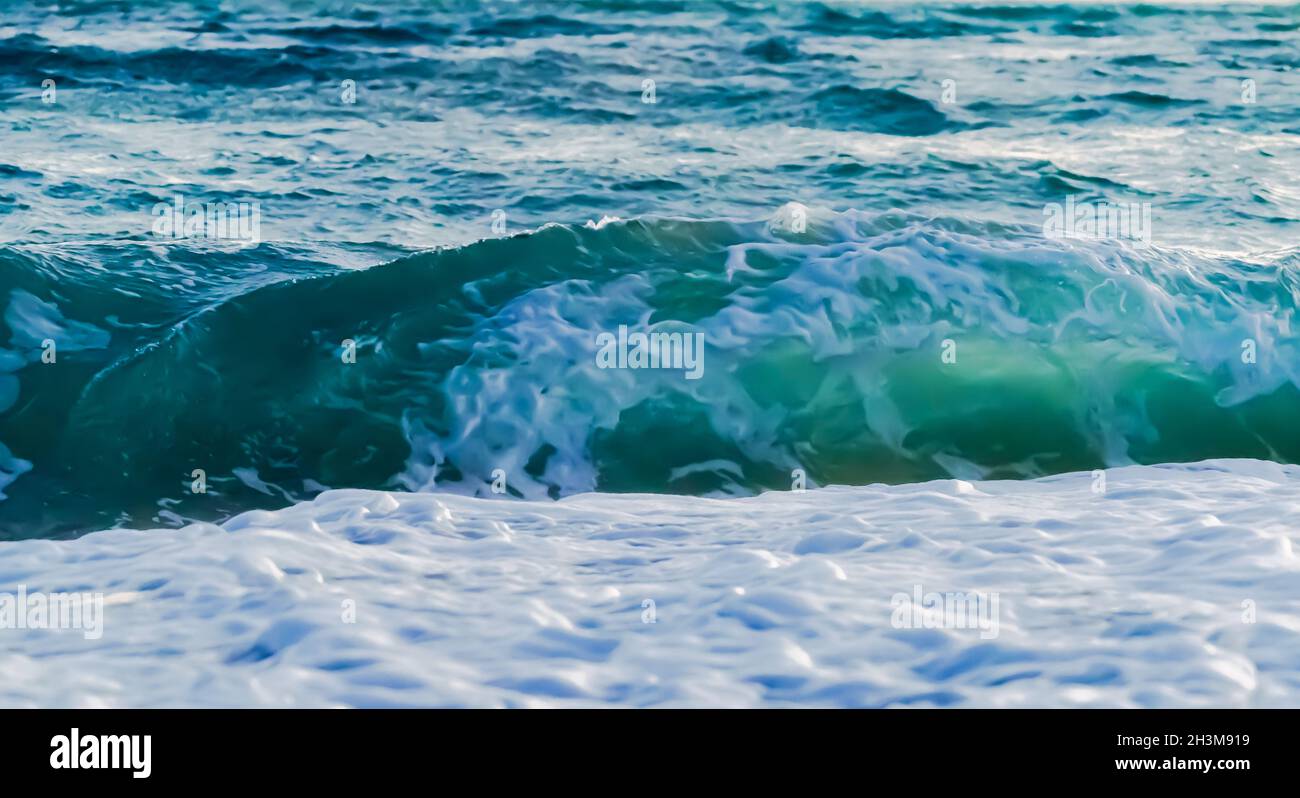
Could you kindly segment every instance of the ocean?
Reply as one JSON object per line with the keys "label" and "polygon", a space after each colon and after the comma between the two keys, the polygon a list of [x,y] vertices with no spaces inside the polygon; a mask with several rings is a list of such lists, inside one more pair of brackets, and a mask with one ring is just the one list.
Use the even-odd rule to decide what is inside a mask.
{"label": "ocean", "polygon": [[[5,687],[0,701],[22,705],[1076,705],[1121,706],[1300,704],[1300,595],[1294,514],[1300,462],[1300,344],[1292,327],[1300,295],[1300,6],[1283,4],[935,4],[657,0],[125,3],[0,4],[0,541],[0,592],[82,590],[107,596],[102,640],[14,630],[6,672],[67,669],[58,687]],[[911,611],[932,590],[985,598],[968,625]]]}

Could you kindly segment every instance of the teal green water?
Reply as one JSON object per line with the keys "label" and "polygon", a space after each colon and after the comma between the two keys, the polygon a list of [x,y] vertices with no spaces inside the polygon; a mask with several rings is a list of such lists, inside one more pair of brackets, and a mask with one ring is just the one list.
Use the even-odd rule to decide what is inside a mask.
{"label": "teal green water", "polygon": [[[1012,5],[583,0],[354,3],[5,4],[0,54],[0,538],[70,535],[108,526],[158,527],[306,500],[327,487],[380,487],[543,498],[596,490],[734,495],[806,484],[908,482],[942,476],[1019,478],[1110,465],[1243,457],[1300,462],[1300,364],[1294,332],[1300,217],[1300,84],[1295,79],[1300,6]],[[598,342],[620,330],[703,335],[703,371],[600,368]],[[157,236],[153,207],[184,203],[257,203],[260,232],[253,242]],[[1046,236],[1045,212],[1065,203],[1144,203],[1152,215],[1146,242]]]}
{"label": "teal green water", "polygon": [[[806,231],[795,234],[760,223],[645,221],[543,230],[410,257],[367,269],[284,277],[178,319],[174,304],[139,283],[132,298],[96,289],[100,279],[122,286],[119,274],[61,283],[62,310],[41,303],[35,292],[49,268],[6,255],[7,274],[26,268],[26,288],[12,287],[8,321],[26,304],[26,324],[62,328],[59,366],[33,363],[17,372],[26,396],[5,415],[0,435],[13,452],[37,452],[0,510],[58,521],[109,512],[136,520],[155,514],[160,496],[178,517],[214,516],[306,498],[326,485],[491,492],[496,468],[511,495],[554,496],[589,490],[732,494],[791,487],[793,470],[802,468],[809,484],[907,482],[948,475],[1015,478],[1129,462],[1155,463],[1225,456],[1300,460],[1294,342],[1286,330],[1297,289],[1294,267],[1208,259],[1115,243],[1064,244],[964,221],[812,211]],[[703,333],[703,375],[691,381],[679,370],[599,369],[596,337],[621,326]],[[210,493],[191,492],[194,468],[205,470]],[[355,363],[343,358],[347,340],[356,342]],[[239,257],[268,255],[266,245]]]}

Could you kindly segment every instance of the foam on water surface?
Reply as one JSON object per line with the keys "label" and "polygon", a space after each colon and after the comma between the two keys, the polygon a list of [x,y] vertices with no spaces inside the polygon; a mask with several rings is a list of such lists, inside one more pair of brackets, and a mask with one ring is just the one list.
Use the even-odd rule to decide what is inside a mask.
{"label": "foam on water surface", "polygon": [[[0,545],[0,590],[104,592],[103,635],[93,641],[77,630],[7,630],[0,666],[6,674],[0,704],[25,706],[887,706],[1282,706],[1300,701],[1300,536],[1292,520],[1300,510],[1300,467],[1236,460],[1109,470],[1100,494],[1097,475],[1078,473],[1019,482],[940,481],[902,486],[838,487],[737,499],[589,494],[552,503],[338,489],[281,511],[251,511],[223,524],[144,532],[112,530],[69,541],[24,541]],[[913,627],[899,601],[919,593],[996,595],[996,624],[967,629],[940,616],[937,628]]]}

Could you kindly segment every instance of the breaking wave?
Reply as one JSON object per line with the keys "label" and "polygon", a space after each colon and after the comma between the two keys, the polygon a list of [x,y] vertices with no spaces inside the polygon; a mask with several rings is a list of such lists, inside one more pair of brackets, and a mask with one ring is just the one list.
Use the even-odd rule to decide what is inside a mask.
{"label": "breaking wave", "polygon": [[[432,490],[545,498],[589,491],[739,495],[790,487],[797,468],[811,485],[913,482],[938,477],[1021,478],[1107,466],[1237,457],[1300,462],[1300,354],[1290,328],[1300,294],[1293,251],[1259,262],[1106,241],[1049,241],[1037,230],[955,218],[827,212],[789,205],[769,221],[639,219],[578,226],[550,225],[532,232],[419,254],[363,270],[296,261],[272,244],[223,252],[179,251],[176,257],[206,264],[203,281],[178,302],[169,280],[131,280],[142,246],[123,244],[94,252],[112,283],[70,256],[3,248],[0,280],[9,344],[0,354],[0,489],[0,526],[13,537],[113,523],[171,523],[299,502],[330,486]],[[689,331],[704,335],[703,373],[693,381],[674,369],[601,369],[596,339],[624,325],[634,331]],[[234,291],[220,281],[224,267],[246,271],[248,260],[264,262],[265,279]],[[65,368],[41,370],[42,341],[56,339]],[[209,493],[199,498],[191,492],[192,469],[203,469]]]}

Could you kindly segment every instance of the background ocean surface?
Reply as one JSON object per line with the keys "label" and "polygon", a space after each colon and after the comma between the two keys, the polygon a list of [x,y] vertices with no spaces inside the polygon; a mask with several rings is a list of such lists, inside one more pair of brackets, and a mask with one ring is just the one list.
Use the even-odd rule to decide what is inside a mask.
{"label": "background ocean surface", "polygon": [[[541,500],[589,491],[737,495],[789,489],[794,468],[813,485],[1032,477],[1118,465],[1240,458],[1300,462],[1300,352],[1292,325],[1299,297],[1300,6],[994,5],[595,1],[582,2],[64,4],[0,6],[0,483],[0,538],[64,537],[112,526],[174,526],[305,501],[327,488],[431,490],[489,496],[494,469],[503,469],[512,495]],[[596,335],[624,326],[705,333],[704,376],[596,368]],[[1044,206],[1067,199],[1150,203],[1153,244],[1045,238]],[[157,238],[151,208],[182,194],[186,202],[259,202],[261,243]],[[43,340],[57,341],[58,364],[42,363]],[[193,469],[207,473],[208,493],[191,493]],[[341,363],[343,340],[358,342],[356,364]],[[944,340],[957,342],[957,363],[940,360]],[[343,81],[355,81],[356,103],[343,102]],[[44,79],[54,80],[56,102],[43,102]]]}

